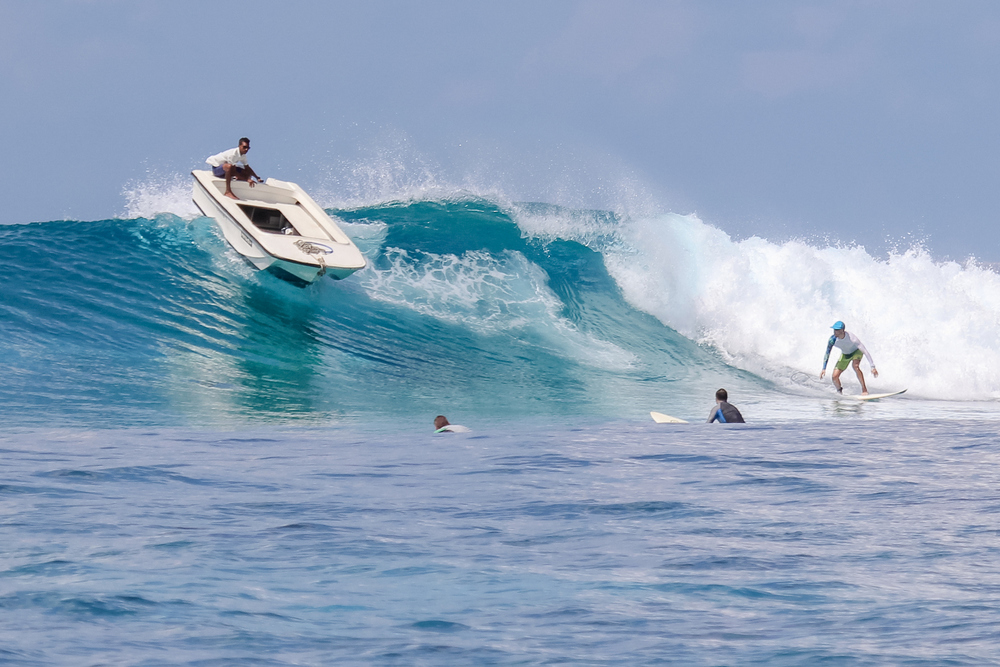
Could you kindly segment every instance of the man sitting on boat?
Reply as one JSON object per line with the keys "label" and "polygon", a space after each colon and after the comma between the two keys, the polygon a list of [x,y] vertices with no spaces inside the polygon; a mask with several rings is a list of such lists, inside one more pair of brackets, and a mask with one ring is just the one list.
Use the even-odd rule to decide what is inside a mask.
{"label": "man sitting on boat", "polygon": [[231,189],[231,182],[233,178],[249,182],[250,187],[254,187],[255,183],[252,179],[256,178],[259,183],[264,181],[253,170],[247,162],[246,155],[250,148],[250,142],[248,138],[244,137],[239,140],[239,147],[209,157],[206,161],[211,167],[214,176],[226,179],[224,196],[234,199],[238,199]]}

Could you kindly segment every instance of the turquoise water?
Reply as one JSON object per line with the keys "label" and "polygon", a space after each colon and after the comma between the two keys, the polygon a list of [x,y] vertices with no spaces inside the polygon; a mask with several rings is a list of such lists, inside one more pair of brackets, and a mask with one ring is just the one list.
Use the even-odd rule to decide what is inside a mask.
{"label": "turquoise water", "polygon": [[286,421],[331,422],[421,418],[442,411],[495,419],[521,415],[642,415],[628,406],[653,391],[665,393],[678,382],[701,389],[700,406],[710,387],[698,379],[703,369],[736,376],[717,357],[624,302],[596,252],[577,242],[526,240],[508,214],[485,201],[389,205],[342,214],[368,255],[372,268],[342,283],[327,281],[302,289],[246,266],[225,244],[208,218],[187,221],[168,215],[153,219],[48,223],[0,228],[4,295],[2,334],[12,344],[2,353],[15,378],[1,389],[6,420],[15,423],[38,424],[37,411],[46,412],[45,423],[134,424],[207,424]]}
{"label": "turquoise water", "polygon": [[[646,216],[461,196],[329,208],[366,255],[370,266],[346,280],[298,287],[252,269],[227,246],[211,220],[169,213],[100,221],[63,221],[0,226],[0,421],[0,623],[2,664],[57,664],[984,664],[996,656],[1000,581],[997,556],[1000,280],[988,267],[932,259],[918,248],[876,258],[861,248],[732,238],[692,216]],[[830,323],[840,318],[866,342],[882,374],[867,379],[873,392],[908,388],[902,397],[870,403],[838,398],[818,375]],[[723,385],[748,420],[747,426],[705,426],[714,391]],[[473,430],[467,435],[432,435],[432,419],[442,413]],[[691,425],[653,425],[651,409],[688,419]]]}
{"label": "turquoise water", "polygon": [[[337,423],[426,421],[428,414],[450,412],[460,421],[503,421],[527,416],[643,420],[651,409],[694,420],[706,415],[719,385],[753,418],[777,421],[836,418],[995,418],[1000,390],[1000,334],[998,330],[1000,278],[984,268],[937,262],[913,251],[880,260],[858,248],[816,248],[800,242],[734,241],[693,217],[663,216],[636,221],[601,211],[576,211],[541,205],[502,205],[478,198],[390,203],[333,212],[366,254],[370,267],[342,282],[325,280],[303,289],[251,269],[227,246],[210,219],[163,214],[152,218],[0,226],[0,333],[6,378],[0,390],[0,416],[8,425],[236,425],[283,422]],[[817,378],[831,321],[841,318],[866,341],[883,375],[867,380],[875,392],[909,389],[905,399],[868,406],[831,402],[831,385]],[[848,377],[848,393],[859,391],[856,379]]]}

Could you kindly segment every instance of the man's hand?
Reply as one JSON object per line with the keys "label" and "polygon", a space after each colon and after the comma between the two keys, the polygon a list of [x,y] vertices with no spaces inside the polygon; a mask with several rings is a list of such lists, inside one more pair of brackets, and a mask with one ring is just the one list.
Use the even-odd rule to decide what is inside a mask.
{"label": "man's hand", "polygon": [[878,378],[879,373],[878,373],[877,369],[873,366],[871,370],[872,372],[873,377]]}
{"label": "man's hand", "polygon": [[820,374],[820,379],[822,379],[825,375],[826,370],[824,369],[823,369]]}

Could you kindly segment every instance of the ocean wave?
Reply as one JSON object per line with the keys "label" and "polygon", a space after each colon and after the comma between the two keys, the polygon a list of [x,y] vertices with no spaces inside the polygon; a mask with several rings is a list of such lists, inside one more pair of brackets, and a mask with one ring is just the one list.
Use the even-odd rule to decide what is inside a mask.
{"label": "ocean wave", "polygon": [[[197,422],[358,420],[375,414],[441,412],[445,405],[507,418],[524,413],[647,417],[650,409],[688,417],[702,414],[716,388],[725,385],[755,419],[828,418],[832,387],[817,378],[831,322],[840,319],[866,342],[882,374],[868,383],[874,391],[909,388],[905,397],[970,403],[1000,399],[1000,384],[991,371],[999,361],[1000,277],[988,267],[935,260],[918,247],[875,257],[864,249],[756,238],[737,240],[692,215],[630,216],[619,213],[462,197],[329,209],[366,254],[370,265],[344,282],[321,281],[302,290],[251,268],[227,245],[211,219],[154,211],[191,195],[187,185],[169,180],[129,210],[140,217],[88,222],[54,222],[0,227],[0,270],[6,275],[0,332],[9,343],[0,356],[10,371],[2,394],[5,415],[135,423],[182,418]],[[865,414],[920,414],[929,404],[899,399]],[[857,389],[850,372],[844,376],[849,392]]]}
{"label": "ocean wave", "polygon": [[601,251],[607,268],[627,302],[699,344],[717,351],[727,363],[797,391],[803,384],[788,381],[793,373],[819,374],[831,323],[842,319],[863,340],[876,361],[881,375],[873,384],[887,390],[909,387],[911,395],[948,400],[995,400],[1000,398],[1000,381],[992,371],[1000,361],[1000,276],[988,265],[935,260],[920,246],[896,250],[878,258],[859,246],[814,245],[797,239],[779,243],[756,237],[737,240],[693,215],[667,214],[634,219],[611,216],[606,212],[566,211],[553,208],[542,213],[522,208],[515,216],[521,228],[534,237],[573,239]]}

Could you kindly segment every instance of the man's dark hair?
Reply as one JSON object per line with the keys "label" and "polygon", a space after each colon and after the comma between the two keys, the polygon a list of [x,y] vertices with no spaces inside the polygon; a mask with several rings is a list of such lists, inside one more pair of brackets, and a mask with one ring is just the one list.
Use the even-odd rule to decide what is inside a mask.
{"label": "man's dark hair", "polygon": [[724,401],[728,401],[728,394],[725,388],[720,388],[716,393],[716,400]]}
{"label": "man's dark hair", "polygon": [[249,147],[250,141],[247,137],[243,137],[239,140],[239,144],[246,143]]}

